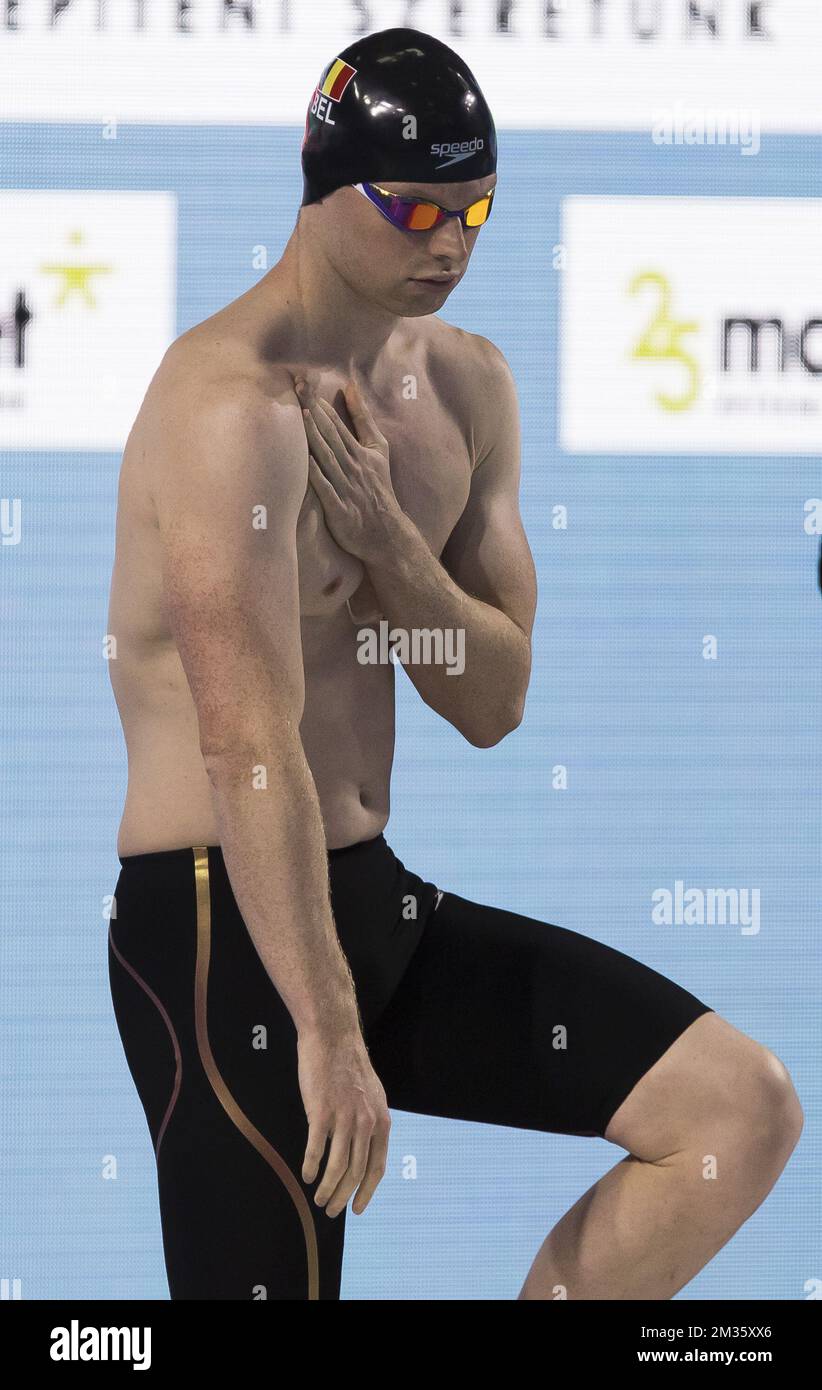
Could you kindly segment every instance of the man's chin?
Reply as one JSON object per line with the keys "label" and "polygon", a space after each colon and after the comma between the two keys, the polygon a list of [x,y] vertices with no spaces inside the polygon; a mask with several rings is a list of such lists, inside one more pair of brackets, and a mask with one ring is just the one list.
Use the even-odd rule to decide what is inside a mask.
{"label": "man's chin", "polygon": [[431,314],[442,306],[460,280],[456,278],[442,285],[409,279],[405,283],[403,296],[405,303],[403,314],[407,317],[416,317]]}

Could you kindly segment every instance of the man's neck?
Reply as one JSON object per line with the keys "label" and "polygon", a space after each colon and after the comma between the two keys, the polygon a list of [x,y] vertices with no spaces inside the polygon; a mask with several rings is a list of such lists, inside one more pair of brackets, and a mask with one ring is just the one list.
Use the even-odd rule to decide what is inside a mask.
{"label": "man's neck", "polygon": [[366,377],[384,357],[388,343],[403,320],[369,300],[349,285],[328,261],[316,240],[304,235],[299,225],[292,234],[279,261],[257,288],[265,297],[268,286],[276,292],[278,319],[285,311],[294,352],[305,365],[332,365],[355,376]]}

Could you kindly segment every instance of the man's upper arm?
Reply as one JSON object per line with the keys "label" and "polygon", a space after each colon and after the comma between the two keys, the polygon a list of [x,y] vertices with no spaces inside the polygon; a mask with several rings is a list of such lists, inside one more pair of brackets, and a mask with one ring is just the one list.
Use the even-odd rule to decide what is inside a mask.
{"label": "man's upper arm", "polygon": [[300,635],[296,523],[307,485],[308,453],[298,403],[267,399],[245,382],[231,382],[205,399],[196,390],[171,399],[154,421],[151,469],[162,547],[164,595],[168,618],[197,710],[203,756],[251,744],[261,736],[260,717],[288,717],[297,728],[303,711],[304,681]]}
{"label": "man's upper arm", "polygon": [[535,568],[519,512],[520,446],[519,407],[514,379],[504,356],[488,339],[480,338],[482,369],[477,373],[473,407],[480,414],[482,427],[475,432],[481,439],[480,452],[473,470],[468,501],[442,552],[442,563],[456,583],[468,593],[505,613],[530,639],[537,598]]}

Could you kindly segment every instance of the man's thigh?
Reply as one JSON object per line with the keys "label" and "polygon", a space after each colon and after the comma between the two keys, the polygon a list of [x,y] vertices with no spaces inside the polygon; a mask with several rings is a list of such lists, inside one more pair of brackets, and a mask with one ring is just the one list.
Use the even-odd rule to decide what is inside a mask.
{"label": "man's thigh", "polygon": [[126,1059],[142,1103],[155,1153],[166,1272],[172,1300],[339,1300],[346,1212],[332,1219],[312,1201],[318,1180],[307,1185],[300,1174],[309,1129],[298,1081],[297,1030],[257,952],[234,897],[220,847],[211,846],[126,856],[115,888],[117,911],[110,924],[108,961],[112,1000]]}
{"label": "man's thigh", "polygon": [[414,1112],[550,1132],[603,1136],[612,1116],[640,1078],[695,1019],[712,1008],[668,978],[618,950],[576,932],[445,892],[389,1006],[366,1036],[371,1057],[391,1107]]}

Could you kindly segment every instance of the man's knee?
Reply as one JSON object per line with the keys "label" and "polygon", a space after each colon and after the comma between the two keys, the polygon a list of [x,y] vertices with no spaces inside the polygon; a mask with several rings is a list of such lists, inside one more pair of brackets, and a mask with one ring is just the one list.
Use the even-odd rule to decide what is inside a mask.
{"label": "man's knee", "polygon": [[804,1122],[802,1107],[791,1077],[784,1063],[772,1052],[761,1044],[754,1043],[754,1051],[741,1076],[742,1096],[734,1114],[743,1135],[748,1134],[753,1144],[791,1152],[800,1136]]}
{"label": "man's knee", "polygon": [[786,1159],[800,1137],[803,1121],[802,1108],[787,1069],[775,1053],[743,1034],[716,1013],[699,1017],[643,1076],[611,1120],[604,1136],[647,1161],[659,1161],[683,1149],[723,1138],[723,1145],[784,1153]]}
{"label": "man's knee", "polygon": [[727,1024],[729,1031],[725,1045],[718,1047],[715,1062],[707,1073],[705,1085],[709,1124],[717,1132],[721,1130],[741,1150],[760,1155],[787,1156],[795,1146],[803,1126],[803,1112],[791,1077],[784,1063],[768,1048]]}

